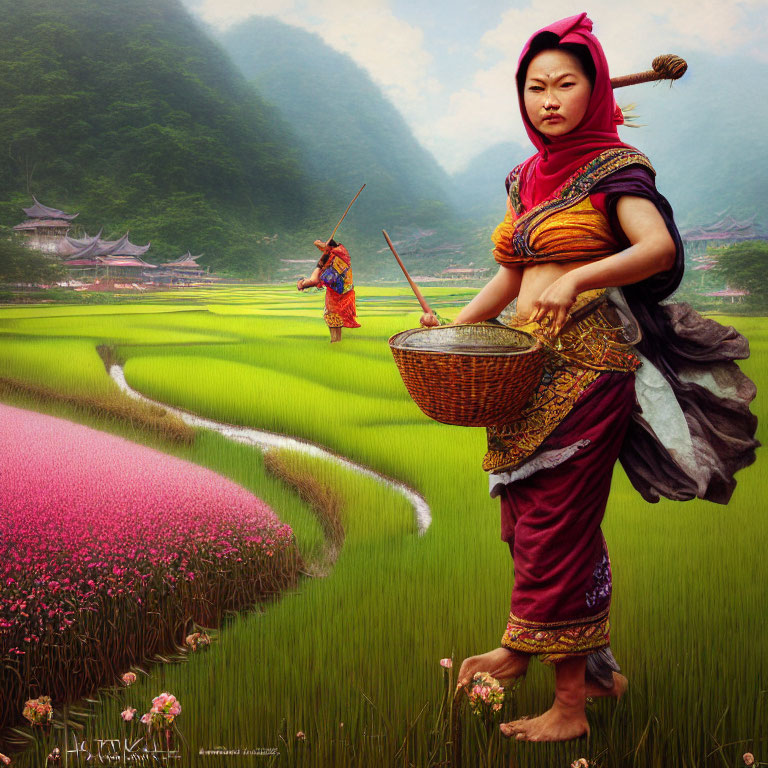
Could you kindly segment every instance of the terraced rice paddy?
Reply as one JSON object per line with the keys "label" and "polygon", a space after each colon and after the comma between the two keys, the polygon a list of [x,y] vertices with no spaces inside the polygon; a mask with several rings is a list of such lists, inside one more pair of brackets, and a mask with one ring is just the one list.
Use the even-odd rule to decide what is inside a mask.
{"label": "terraced rice paddy", "polygon": [[[484,431],[430,423],[411,402],[392,362],[386,338],[417,323],[418,307],[399,289],[360,289],[360,330],[344,333],[342,344],[330,345],[321,317],[322,296],[273,287],[159,294],[138,305],[25,307],[0,309],[0,376],[76,392],[113,391],[95,348],[107,344],[124,367],[130,385],[153,398],[219,421],[265,429],[311,440],[416,488],[429,501],[433,522],[425,536],[418,536],[408,502],[372,481],[311,458],[287,457],[294,466],[337,494],[345,544],[326,578],[302,580],[297,590],[264,610],[232,618],[208,653],[191,655],[187,664],[153,666],[131,689],[103,693],[86,730],[93,736],[121,735],[121,711],[169,690],[184,704],[176,723],[189,747],[184,766],[225,762],[199,751],[216,747],[277,749],[279,756],[228,755],[226,765],[426,765],[446,759],[444,721],[437,722],[446,674],[438,661],[496,647],[505,626],[512,575],[506,546],[499,541],[498,510],[479,465],[484,449]],[[614,567],[612,647],[630,681],[629,694],[617,705],[601,700],[590,707],[591,740],[565,745],[502,744],[494,764],[556,768],[583,756],[599,766],[737,766],[746,750],[768,761],[768,724],[764,692],[768,661],[766,637],[766,528],[762,519],[766,482],[759,463],[741,473],[733,502],[726,508],[702,502],[645,504],[617,469],[604,528]],[[201,431],[192,446],[165,443],[158,434],[18,394],[7,397],[8,402],[75,418],[161,448],[225,474],[262,497],[295,532],[302,555],[311,562],[323,549],[323,533],[310,509],[265,471],[259,453]],[[535,664],[503,715],[543,710],[549,705],[553,683],[549,670]],[[762,318],[732,320],[751,339],[753,355],[743,368],[764,387],[768,325]],[[466,724],[465,765],[479,765],[483,736]],[[448,289],[434,289],[429,295],[443,315],[456,314],[450,305],[468,298]],[[58,736],[55,730],[28,755],[15,758],[18,765],[40,764]],[[763,419],[768,415],[760,398],[754,408]]]}

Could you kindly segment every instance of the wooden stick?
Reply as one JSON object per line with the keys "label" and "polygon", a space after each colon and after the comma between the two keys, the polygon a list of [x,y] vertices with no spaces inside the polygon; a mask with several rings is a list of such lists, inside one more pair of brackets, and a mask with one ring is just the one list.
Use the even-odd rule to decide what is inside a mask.
{"label": "wooden stick", "polygon": [[360,189],[349,204],[341,218],[334,229],[331,235],[326,242],[326,243],[333,239],[338,229],[352,206],[363,190],[367,184],[363,184]]}
{"label": "wooden stick", "polygon": [[644,72],[611,78],[611,84],[614,89],[645,82],[666,79],[675,80],[683,76],[687,69],[687,64],[684,59],[672,54],[667,54],[656,57],[652,63],[652,70]]}
{"label": "wooden stick", "polygon": [[404,274],[411,288],[425,313],[433,314],[432,310],[418,287],[411,278],[407,270],[399,256],[393,244],[386,231],[382,230],[382,233],[388,245]]}

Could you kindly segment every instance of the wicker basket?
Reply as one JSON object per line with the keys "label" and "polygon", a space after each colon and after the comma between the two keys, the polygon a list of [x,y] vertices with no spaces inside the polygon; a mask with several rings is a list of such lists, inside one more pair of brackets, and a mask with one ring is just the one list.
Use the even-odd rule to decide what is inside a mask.
{"label": "wicker basket", "polygon": [[389,343],[402,378],[412,398],[425,414],[436,421],[459,426],[487,426],[508,423],[516,418],[541,378],[545,354],[543,346],[529,334],[502,325],[486,324],[470,324],[407,330],[391,337]]}

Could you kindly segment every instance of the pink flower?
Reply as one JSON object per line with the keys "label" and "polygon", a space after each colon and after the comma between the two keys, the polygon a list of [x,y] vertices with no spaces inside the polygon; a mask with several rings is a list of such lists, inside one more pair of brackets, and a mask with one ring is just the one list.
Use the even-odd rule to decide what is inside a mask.
{"label": "pink flower", "polygon": [[302,731],[298,731],[296,734],[296,739],[303,741],[306,739],[306,734]]}
{"label": "pink flower", "polygon": [[141,723],[144,724],[149,725],[151,720],[151,714],[150,712],[143,714],[140,720]]}
{"label": "pink flower", "polygon": [[452,659],[450,658],[444,658],[440,660],[440,665],[445,668],[448,669],[452,668]]}
{"label": "pink flower", "polygon": [[181,713],[181,706],[176,697],[169,693],[164,692],[153,699],[153,705],[150,711],[152,713],[157,713],[165,715],[170,715],[174,717]]}
{"label": "pink flower", "polygon": [[121,712],[121,716],[123,720],[127,722],[132,721],[137,711],[135,708],[131,708],[129,707]]}
{"label": "pink flower", "polygon": [[755,763],[755,759],[752,753],[747,752],[743,756],[743,761],[746,766],[753,766]]}
{"label": "pink flower", "polygon": [[[188,616],[200,591],[213,591],[221,595],[221,606],[244,604],[258,598],[255,587],[262,574],[279,581],[293,568],[280,557],[296,545],[293,533],[264,502],[234,482],[209,470],[110,435],[60,419],[0,404],[0,508],[4,513],[0,549],[0,625],[6,653],[14,660],[29,661],[31,678],[54,689],[44,662],[38,662],[40,645],[57,632],[57,640],[80,664],[94,652],[93,643],[80,642],[107,604],[118,611],[123,622],[144,630],[153,619],[147,614],[159,593],[172,609]],[[29,709],[36,725],[49,720],[49,711]],[[119,676],[119,686],[137,682],[134,672]],[[196,642],[197,650],[211,641],[202,631]],[[171,705],[165,716],[174,717],[181,707]],[[108,640],[123,653],[114,635]]]}
{"label": "pink flower", "polygon": [[0,753],[0,762],[7,766],[11,764],[11,758],[7,756],[4,754]]}
{"label": "pink flower", "polygon": [[589,764],[588,760],[582,757],[578,759],[571,764],[571,768],[589,768]]}
{"label": "pink flower", "polygon": [[495,678],[487,673],[476,673],[473,678],[472,683],[472,687],[468,693],[469,705],[473,713],[479,716],[483,715],[488,709],[493,713],[500,711],[503,705],[504,695],[504,690]]}

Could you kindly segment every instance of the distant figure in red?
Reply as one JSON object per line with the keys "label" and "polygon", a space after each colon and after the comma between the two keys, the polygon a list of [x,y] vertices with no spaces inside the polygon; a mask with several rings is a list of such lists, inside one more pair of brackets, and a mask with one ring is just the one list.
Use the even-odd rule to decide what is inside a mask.
{"label": "distant figure in red", "polygon": [[330,330],[331,342],[341,341],[342,327],[353,328],[361,327],[356,319],[355,294],[352,275],[350,254],[344,246],[332,239],[327,242],[320,240],[314,241],[314,245],[321,251],[322,255],[310,277],[298,280],[297,288],[300,292],[309,287],[317,286],[326,287],[324,319]]}

